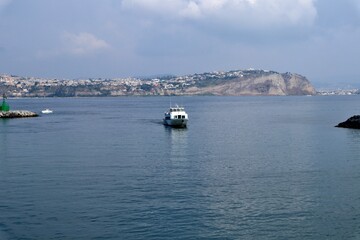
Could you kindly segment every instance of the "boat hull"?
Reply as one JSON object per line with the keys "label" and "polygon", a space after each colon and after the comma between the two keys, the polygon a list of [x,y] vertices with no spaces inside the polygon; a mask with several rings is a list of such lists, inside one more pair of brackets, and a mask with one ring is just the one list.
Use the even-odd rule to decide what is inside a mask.
{"label": "boat hull", "polygon": [[41,112],[44,114],[49,114],[54,112],[51,110],[42,110]]}
{"label": "boat hull", "polygon": [[184,128],[187,126],[187,121],[189,120],[185,119],[165,119],[163,120],[164,124],[165,125],[173,127]]}

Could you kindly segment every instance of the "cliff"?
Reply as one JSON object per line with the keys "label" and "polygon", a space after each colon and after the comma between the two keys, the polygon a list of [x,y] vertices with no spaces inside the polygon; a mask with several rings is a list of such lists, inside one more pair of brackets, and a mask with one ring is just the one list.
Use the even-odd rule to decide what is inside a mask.
{"label": "cliff", "polygon": [[280,73],[272,71],[258,70],[250,69],[222,72],[214,72],[181,76],[170,76],[154,78],[145,78],[141,79],[137,78],[113,79],[90,79],[68,80],[28,78],[4,75],[0,76],[0,92],[6,93],[11,97],[73,97],[96,96],[116,96],[169,95],[225,95],[229,96],[250,95],[315,95],[316,91],[309,81],[305,77],[298,74],[288,73]]}
{"label": "cliff", "polygon": [[286,73],[282,74],[274,72],[264,71],[257,71],[256,73],[252,72],[228,79],[221,78],[216,80],[214,82],[204,86],[194,86],[184,90],[186,94],[202,94],[225,95],[231,96],[246,95],[315,95],[316,91],[309,81],[304,77],[298,74]]}

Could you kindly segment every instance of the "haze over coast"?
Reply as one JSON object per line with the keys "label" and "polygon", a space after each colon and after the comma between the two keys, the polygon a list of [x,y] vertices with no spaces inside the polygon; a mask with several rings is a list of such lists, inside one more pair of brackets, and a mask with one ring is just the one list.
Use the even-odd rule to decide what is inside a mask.
{"label": "haze over coast", "polygon": [[126,78],[104,79],[100,78],[94,79],[61,80],[57,79],[51,79],[5,75],[0,75],[0,87],[1,91],[11,97],[73,97],[106,96],[177,95],[211,95],[228,96],[251,95],[315,95],[316,91],[310,82],[307,78],[298,74],[289,73],[280,73],[273,71],[264,70],[246,69],[248,70],[219,71],[181,76],[165,76],[149,78]]}

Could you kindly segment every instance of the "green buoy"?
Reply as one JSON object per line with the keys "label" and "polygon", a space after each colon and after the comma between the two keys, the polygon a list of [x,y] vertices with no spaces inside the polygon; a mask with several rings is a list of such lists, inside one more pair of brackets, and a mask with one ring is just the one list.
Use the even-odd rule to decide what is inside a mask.
{"label": "green buoy", "polygon": [[0,107],[0,111],[8,112],[10,110],[10,106],[7,104],[6,100],[7,98],[5,94],[3,94],[3,98],[2,105]]}

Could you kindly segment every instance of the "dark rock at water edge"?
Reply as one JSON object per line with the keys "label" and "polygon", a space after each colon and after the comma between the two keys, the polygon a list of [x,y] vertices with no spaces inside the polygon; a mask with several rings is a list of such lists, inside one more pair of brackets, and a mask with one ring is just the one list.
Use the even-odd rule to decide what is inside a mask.
{"label": "dark rock at water edge", "polygon": [[344,122],[340,123],[336,126],[334,127],[349,128],[356,129],[360,129],[360,115],[354,115]]}
{"label": "dark rock at water edge", "polygon": [[0,118],[20,118],[33,117],[37,117],[40,116],[36,113],[30,111],[22,110],[15,110],[13,111],[6,111],[0,112]]}

